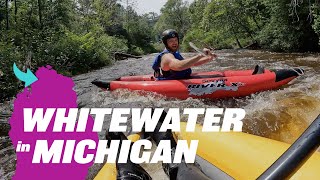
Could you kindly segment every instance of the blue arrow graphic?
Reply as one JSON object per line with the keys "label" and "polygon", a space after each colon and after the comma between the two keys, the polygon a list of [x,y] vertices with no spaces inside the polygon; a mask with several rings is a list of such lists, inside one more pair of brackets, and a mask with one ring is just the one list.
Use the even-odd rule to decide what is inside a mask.
{"label": "blue arrow graphic", "polygon": [[18,66],[17,68],[16,63],[13,64],[13,69],[14,73],[18,79],[24,82],[25,82],[25,87],[31,86],[30,85],[38,80],[38,78],[32,73],[30,69],[27,69],[27,73],[25,73],[18,69]]}

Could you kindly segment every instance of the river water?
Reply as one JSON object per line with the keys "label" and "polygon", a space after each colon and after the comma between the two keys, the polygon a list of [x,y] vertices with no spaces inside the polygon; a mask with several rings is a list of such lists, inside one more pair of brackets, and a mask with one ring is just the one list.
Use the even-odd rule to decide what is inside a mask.
{"label": "river water", "polygon": [[[160,107],[171,108],[169,107],[190,108],[222,107],[227,108],[236,107],[245,109],[247,114],[244,120],[244,126],[243,130],[248,133],[257,135],[289,143],[293,143],[299,136],[317,116],[320,112],[320,54],[278,53],[263,51],[239,50],[221,50],[216,52],[219,58],[217,60],[202,66],[193,68],[193,72],[202,71],[220,71],[218,70],[253,69],[258,64],[263,66],[268,69],[276,69],[298,67],[302,68],[306,71],[304,76],[299,77],[287,85],[277,90],[257,93],[247,97],[221,100],[209,100],[189,99],[185,100],[167,99],[163,97],[156,96],[152,93],[142,96],[136,93],[125,90],[119,90],[112,92],[104,92],[89,83],[95,79],[106,80],[132,74],[151,74],[151,64],[153,60],[154,54],[145,56],[141,59],[130,59],[117,62],[112,66],[74,77],[73,79],[76,84],[75,89],[78,95],[78,103],[79,107],[97,108],[101,107],[116,108],[125,107],[129,108]],[[15,169],[15,152],[7,135],[10,128],[7,122],[12,110],[12,102],[7,102],[0,105],[0,179],[10,179],[14,173]],[[156,180],[167,179],[162,170],[161,164],[151,166],[143,165]],[[89,171],[88,179],[92,179],[102,165],[95,164]],[[99,137],[103,139],[106,132],[100,132]],[[108,122],[105,122],[104,131],[108,126]],[[186,58],[194,54],[184,54]]]}

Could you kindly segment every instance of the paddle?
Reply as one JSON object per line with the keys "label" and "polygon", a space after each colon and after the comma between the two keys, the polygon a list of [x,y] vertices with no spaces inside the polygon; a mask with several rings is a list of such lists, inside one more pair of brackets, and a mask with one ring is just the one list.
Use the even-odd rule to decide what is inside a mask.
{"label": "paddle", "polygon": [[[194,42],[189,42],[190,47],[191,47],[197,52],[204,56],[209,56],[206,54],[193,43]],[[215,61],[219,62],[218,61],[218,60],[221,61],[216,57]]]}
{"label": "paddle", "polygon": [[[203,51],[196,46],[193,42],[189,42],[190,47],[191,47],[197,52],[204,56],[207,56]],[[258,69],[261,67],[257,65],[255,68],[253,75],[256,74],[262,74],[264,73],[264,69],[262,66],[262,69]],[[216,57],[215,61],[220,63],[220,61],[221,63],[220,58],[219,59]],[[212,78],[210,77],[202,77],[205,78]],[[213,50],[215,49],[210,49]]]}
{"label": "paddle", "polygon": [[204,52],[197,47],[196,47],[194,43],[190,42],[189,41],[189,45],[197,52],[204,56],[207,56]]}

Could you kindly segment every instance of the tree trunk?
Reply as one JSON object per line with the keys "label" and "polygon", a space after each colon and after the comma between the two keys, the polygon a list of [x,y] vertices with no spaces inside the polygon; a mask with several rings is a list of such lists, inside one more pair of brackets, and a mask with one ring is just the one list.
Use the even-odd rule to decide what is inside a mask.
{"label": "tree trunk", "polygon": [[9,4],[8,6],[9,0],[6,0],[6,30],[9,30],[9,6],[8,8]]}
{"label": "tree trunk", "polygon": [[33,7],[33,3],[32,2],[31,8],[29,13],[28,22],[29,23],[31,23],[32,16],[34,5]]}
{"label": "tree trunk", "polygon": [[255,23],[259,30],[260,32],[261,28],[258,23],[254,15],[252,15],[252,17]]}
{"label": "tree trunk", "polygon": [[17,13],[18,9],[17,6],[17,2],[16,1],[18,0],[14,0],[15,12],[14,10],[15,16],[15,23],[17,23]]}
{"label": "tree trunk", "polygon": [[231,30],[234,35],[234,36],[239,47],[239,48],[243,48],[237,36],[237,34],[235,30],[234,31],[234,27],[235,26],[231,25]]}
{"label": "tree trunk", "polygon": [[32,51],[32,44],[31,40],[29,40],[26,54],[25,63],[23,67],[23,71],[26,72],[28,68],[31,69],[32,69],[32,67],[31,62],[33,54]]}
{"label": "tree trunk", "polygon": [[41,4],[41,0],[38,0],[38,8],[39,14],[38,12],[39,17],[40,29],[42,29],[42,15]]}
{"label": "tree trunk", "polygon": [[[33,10],[33,2],[31,5],[31,8],[29,12],[27,13],[29,13],[28,16],[29,14],[28,20],[29,25],[30,24],[32,16]],[[26,38],[26,26],[24,26],[23,37]]]}
{"label": "tree trunk", "polygon": [[240,42],[236,36],[235,39],[236,39],[238,46],[242,49],[243,48]]}
{"label": "tree trunk", "polygon": [[[233,19],[234,23],[235,22],[242,27],[245,31],[250,37],[253,42],[254,40],[251,30],[247,27],[247,26],[240,22],[242,21],[239,19]],[[233,18],[233,16],[230,17]]]}
{"label": "tree trunk", "polygon": [[24,65],[24,70],[25,72],[28,68],[31,69],[32,69],[32,63],[31,65],[32,56],[33,54],[31,50],[28,50],[26,57],[26,61]]}

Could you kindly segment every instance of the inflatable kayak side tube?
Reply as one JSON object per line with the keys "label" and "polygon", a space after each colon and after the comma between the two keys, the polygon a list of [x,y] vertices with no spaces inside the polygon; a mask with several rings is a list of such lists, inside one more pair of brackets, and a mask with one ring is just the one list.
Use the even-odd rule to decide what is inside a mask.
{"label": "inflatable kayak side tube", "polygon": [[296,68],[292,69],[284,69],[275,71],[276,77],[276,81],[274,82],[278,82],[286,79],[292,77],[297,77],[305,72],[304,71],[304,70],[299,68]]}
{"label": "inflatable kayak side tube", "polygon": [[98,81],[100,80],[95,80],[91,82],[93,84],[100,88],[102,88],[108,90],[110,89],[110,82]]}
{"label": "inflatable kayak side tube", "polygon": [[308,128],[295,142],[283,155],[264,172],[257,180],[270,180],[285,179],[289,178],[295,174],[297,170],[299,170],[304,164],[307,161],[320,145],[320,114],[317,118]]}

